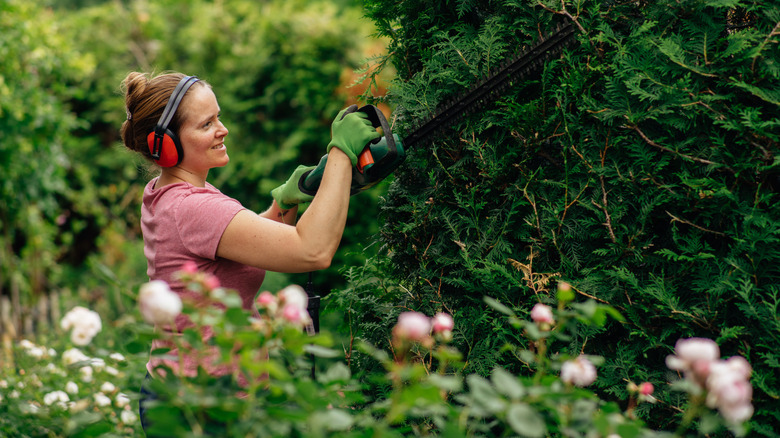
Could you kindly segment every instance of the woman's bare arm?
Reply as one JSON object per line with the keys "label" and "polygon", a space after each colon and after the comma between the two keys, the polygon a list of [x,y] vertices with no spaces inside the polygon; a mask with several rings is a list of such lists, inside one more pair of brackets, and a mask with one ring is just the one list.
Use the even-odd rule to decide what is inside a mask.
{"label": "woman's bare arm", "polygon": [[349,157],[338,149],[334,148],[330,153],[320,186],[315,197],[296,225],[291,225],[297,211],[280,209],[276,203],[268,210],[260,215],[244,210],[235,216],[224,232],[217,250],[217,256],[236,261],[245,264],[277,272],[305,272],[327,268],[338,248],[346,222],[349,203],[352,167]]}

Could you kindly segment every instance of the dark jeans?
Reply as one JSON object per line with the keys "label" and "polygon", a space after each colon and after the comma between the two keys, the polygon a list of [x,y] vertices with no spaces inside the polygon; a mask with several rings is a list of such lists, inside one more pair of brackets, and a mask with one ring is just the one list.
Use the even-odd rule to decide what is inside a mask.
{"label": "dark jeans", "polygon": [[[146,404],[153,401],[158,400],[158,395],[150,388],[152,379],[151,375],[147,372],[145,379],[140,388],[139,413],[141,424],[145,434],[149,438],[163,437],[170,438],[171,434],[163,435],[150,434],[149,430],[151,423],[146,414],[147,409]],[[216,420],[209,418],[201,425],[206,436],[220,436],[220,431],[224,430],[225,424]],[[183,414],[180,414],[182,425],[186,422]]]}
{"label": "dark jeans", "polygon": [[141,397],[139,403],[139,415],[142,427],[145,433],[149,427],[149,423],[146,417],[146,403],[157,399],[156,394],[152,392],[148,385],[152,379],[148,371],[140,389],[140,393]]}

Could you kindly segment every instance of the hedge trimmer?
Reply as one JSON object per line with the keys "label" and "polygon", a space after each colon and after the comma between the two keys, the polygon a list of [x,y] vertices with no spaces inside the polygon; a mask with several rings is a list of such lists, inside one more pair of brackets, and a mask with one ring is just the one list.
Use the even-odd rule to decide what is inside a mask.
{"label": "hedge trimmer", "polygon": [[[561,53],[564,47],[573,40],[575,26],[567,20],[546,37],[530,48],[508,62],[493,75],[475,85],[466,93],[449,101],[434,115],[421,123],[402,139],[397,135],[393,134],[383,113],[373,105],[368,105],[358,108],[355,104],[348,108],[347,113],[357,111],[364,112],[375,128],[382,128],[383,136],[368,144],[360,154],[357,165],[353,168],[352,189],[350,193],[354,194],[374,186],[392,173],[405,159],[407,150],[419,143],[430,141],[433,136],[456,123],[467,115],[482,109],[500,97],[506,89],[517,83],[525,81],[539,74],[546,61]],[[319,187],[327,160],[326,154],[321,159],[315,169],[303,175],[299,181],[299,188],[303,193],[314,195]]]}
{"label": "hedge trimmer", "polygon": [[[393,133],[383,113],[373,105],[368,105],[358,108],[355,104],[348,108],[347,113],[358,111],[365,113],[375,128],[381,128],[383,136],[369,143],[361,153],[353,170],[351,193],[355,194],[374,186],[392,173],[405,159],[407,150],[419,143],[424,143],[445,129],[452,126],[468,114],[472,114],[498,99],[506,89],[517,83],[528,80],[538,74],[546,61],[561,53],[564,47],[573,40],[575,29],[573,24],[567,21],[548,36],[504,65],[498,72],[472,87],[467,93],[449,101],[434,115],[421,123],[403,139]],[[326,154],[314,169],[304,174],[299,181],[299,188],[304,194],[314,195],[318,190],[324,171],[327,160]],[[312,318],[314,331],[319,332],[319,305],[320,298],[312,289],[312,273],[309,273],[309,280],[305,289],[309,297],[308,311]]]}

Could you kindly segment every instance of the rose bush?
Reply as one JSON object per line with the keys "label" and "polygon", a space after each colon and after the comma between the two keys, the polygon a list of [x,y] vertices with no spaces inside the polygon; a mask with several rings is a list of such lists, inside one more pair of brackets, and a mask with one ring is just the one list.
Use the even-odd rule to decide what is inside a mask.
{"label": "rose bush", "polygon": [[[598,356],[551,351],[557,341],[575,333],[579,325],[603,326],[607,316],[622,318],[613,308],[590,301],[576,304],[568,286],[561,282],[557,309],[540,303],[528,312],[531,321],[524,320],[513,310],[487,297],[485,302],[506,316],[510,325],[525,334],[531,348],[512,346],[518,358],[534,370],[531,376],[514,376],[499,368],[486,377],[460,374],[462,356],[448,344],[457,328],[451,316],[441,311],[431,317],[416,311],[402,312],[390,334],[390,351],[358,340],[356,349],[381,364],[385,373],[356,378],[341,360],[343,353],[333,349],[333,339],[327,332],[311,336],[301,329],[308,315],[303,310],[306,302],[303,290],[293,285],[275,294],[264,290],[257,298],[260,318],[238,308],[240,303],[227,292],[216,294],[206,288],[203,293],[227,309],[208,316],[185,302],[184,310],[193,320],[213,324],[218,335],[213,343],[221,347],[225,361],[238,365],[232,379],[199,376],[195,379],[176,377],[155,382],[162,399],[149,415],[166,431],[201,431],[200,423],[164,423],[167,417],[181,419],[171,412],[189,411],[191,418],[209,419],[205,427],[224,436],[275,436],[282,435],[321,436],[494,436],[665,436],[671,433],[649,430],[633,414],[638,403],[655,402],[653,383],[628,384],[632,397],[624,411],[617,403],[604,401],[592,391],[584,389],[598,379],[597,366],[603,361]],[[711,365],[711,396],[685,387],[693,401],[699,396],[704,404],[688,413],[693,420],[709,415],[708,406],[720,407],[720,423],[741,434],[740,421],[733,422],[722,406],[739,406],[744,397],[724,397],[738,381],[727,376],[747,374],[735,363],[719,362],[710,346],[682,342],[677,362],[670,358],[670,365],[685,364],[685,370],[693,369],[698,360],[706,358]],[[690,434],[695,421],[681,425],[678,436]],[[199,348],[197,340],[184,334],[191,348]],[[369,398],[381,387],[387,397]],[[234,377],[240,374],[250,383],[242,385]],[[196,281],[192,289],[202,289],[205,285]],[[741,369],[735,375],[725,371]],[[182,404],[182,393],[189,402]],[[268,353],[258,358],[257,351]],[[215,404],[213,395],[221,395]],[[295,311],[284,311],[290,305]]]}
{"label": "rose bush", "polygon": [[[390,352],[361,341],[356,349],[381,364],[384,372],[359,378],[351,374],[329,333],[312,333],[304,329],[310,322],[305,291],[292,285],[275,294],[264,290],[256,300],[257,312],[242,309],[238,295],[195,271],[183,269],[178,278],[199,294],[198,302],[180,301],[180,310],[196,324],[179,335],[155,330],[151,322],[175,319],[179,305],[168,299],[149,300],[148,296],[171,294],[166,284],[144,284],[139,295],[139,314],[156,316],[136,326],[137,339],[127,346],[138,353],[131,370],[124,355],[93,346],[70,346],[61,353],[28,340],[16,344],[22,356],[17,374],[0,380],[0,431],[7,435],[86,436],[136,436],[139,431],[135,388],[126,385],[129,372],[141,373],[151,339],[165,339],[184,352],[217,348],[217,365],[225,365],[230,373],[215,377],[201,371],[195,377],[178,374],[161,362],[159,368],[168,371],[165,378],[157,377],[150,384],[158,399],[147,406],[151,429],[166,436],[305,436],[310,437],[419,436],[543,436],[662,437],[673,433],[647,429],[633,411],[639,403],[656,402],[653,383],[627,384],[631,397],[625,409],[585,388],[597,381],[600,357],[580,351],[576,355],[554,350],[558,341],[574,334],[580,325],[602,326],[607,316],[622,318],[613,308],[593,302],[574,303],[574,296],[560,289],[557,308],[539,304],[528,310],[529,321],[495,300],[484,298],[488,306],[505,315],[510,326],[526,336],[526,346],[508,346],[532,373],[517,377],[498,367],[487,377],[460,374],[462,355],[449,344],[458,327],[450,315],[441,311],[431,317],[415,311],[402,312],[391,334]],[[749,363],[739,356],[721,360],[717,346],[711,339],[680,339],[675,352],[666,359],[670,368],[683,376],[674,386],[690,395],[690,404],[675,436],[686,436],[692,432],[712,433],[724,425],[737,435],[745,432],[740,426],[752,415]],[[216,335],[205,342],[200,335],[204,326],[212,326]],[[384,388],[386,397],[369,398],[379,388]],[[168,349],[151,352],[154,357],[165,357]]]}
{"label": "rose bush", "polygon": [[[70,338],[70,343],[53,347],[28,340],[22,340],[16,344],[14,370],[6,369],[0,380],[0,436],[45,436],[49,437],[96,436],[139,436],[138,416],[132,402],[137,386],[131,383],[130,375],[136,365],[127,360],[124,355],[94,345],[92,336]],[[80,321],[94,328],[97,315],[85,308],[77,308],[64,316],[62,327],[78,331]],[[85,320],[72,319],[74,315],[88,316]],[[87,338],[91,339],[89,343],[82,342]]]}

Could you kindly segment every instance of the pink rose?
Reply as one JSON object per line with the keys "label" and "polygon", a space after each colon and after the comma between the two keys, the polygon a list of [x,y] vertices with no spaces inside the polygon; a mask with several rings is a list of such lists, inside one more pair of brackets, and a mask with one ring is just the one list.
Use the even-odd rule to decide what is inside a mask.
{"label": "pink rose", "polygon": [[566,361],[561,368],[561,380],[566,383],[573,384],[576,386],[583,387],[590,385],[596,380],[597,376],[596,368],[586,357],[582,355],[573,360]]}
{"label": "pink rose", "polygon": [[432,328],[430,319],[424,314],[417,312],[404,312],[399,315],[398,321],[393,330],[393,334],[402,340],[416,341],[419,342],[424,341],[430,334]]}
{"label": "pink rose", "polygon": [[718,345],[714,341],[704,338],[679,339],[675,346],[675,355],[671,355],[667,356],[666,361],[667,365],[670,369],[683,372],[686,378],[703,387],[710,372],[710,366],[712,362],[719,359],[720,354]]}
{"label": "pink rose", "polygon": [[551,325],[555,323],[553,315],[552,310],[549,306],[539,303],[537,303],[532,309],[530,315],[531,319],[539,325]]}
{"label": "pink rose", "polygon": [[276,298],[271,292],[267,291],[262,291],[259,295],[257,299],[257,303],[259,307],[265,308],[269,308],[276,304]]}
{"label": "pink rose", "polygon": [[308,300],[308,296],[302,287],[295,285],[290,285],[281,290],[278,294],[279,305],[281,306],[281,317],[289,322],[296,324],[307,324],[312,321],[307,310]]}
{"label": "pink rose", "polygon": [[647,396],[652,395],[654,391],[654,388],[651,382],[642,382],[638,387],[638,391],[640,395]]}
{"label": "pink rose", "polygon": [[736,356],[724,361],[717,361],[712,363],[706,382],[707,392],[706,404],[711,408],[716,408],[729,423],[740,423],[745,421],[753,415],[752,398],[752,387],[748,379],[751,372],[750,366],[745,359],[740,356]]}
{"label": "pink rose", "polygon": [[288,304],[292,304],[302,309],[306,309],[308,304],[308,296],[303,288],[297,285],[290,285],[279,291],[278,296],[281,303]]}
{"label": "pink rose", "polygon": [[302,320],[302,310],[297,305],[293,304],[286,304],[282,310],[282,317],[286,320],[291,323],[300,323]]}
{"label": "pink rose", "polygon": [[454,327],[454,320],[450,315],[445,313],[440,312],[433,316],[432,323],[432,327],[433,333],[442,335],[446,339],[451,338],[451,333]]}
{"label": "pink rose", "polygon": [[181,271],[188,274],[193,274],[197,273],[198,269],[198,268],[197,264],[193,261],[189,260],[182,264],[180,271]]}
{"label": "pink rose", "polygon": [[204,284],[208,290],[212,290],[212,291],[219,288],[220,287],[220,283],[219,279],[215,276],[210,274],[207,274],[204,279]]}

